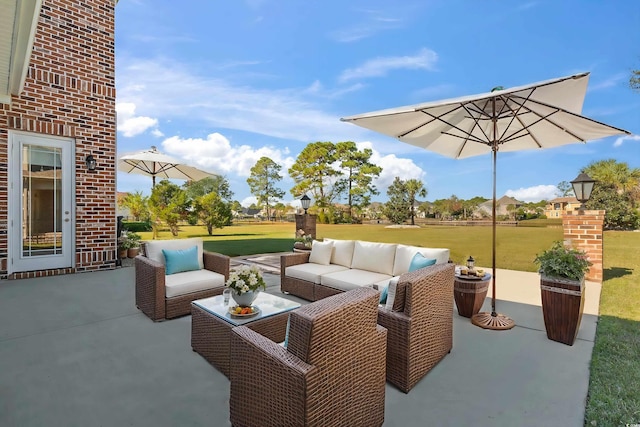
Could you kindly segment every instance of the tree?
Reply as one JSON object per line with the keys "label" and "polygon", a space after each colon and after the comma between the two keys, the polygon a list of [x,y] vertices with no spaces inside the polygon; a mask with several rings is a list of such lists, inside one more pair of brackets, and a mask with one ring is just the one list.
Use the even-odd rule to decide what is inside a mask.
{"label": "tree", "polygon": [[284,203],[280,202],[279,202],[275,204],[274,208],[275,216],[281,220],[281,222],[288,208]]}
{"label": "tree", "polygon": [[350,141],[340,142],[335,145],[336,149],[336,158],[343,173],[344,178],[339,179],[335,184],[336,192],[347,195],[347,201],[349,218],[353,219],[353,210],[355,207],[359,211],[370,204],[371,196],[379,194],[378,190],[372,183],[374,177],[378,177],[382,171],[382,168],[370,162],[373,151],[368,148],[360,151],[354,142]]}
{"label": "tree", "polygon": [[411,205],[409,199],[408,190],[405,182],[398,177],[395,177],[394,182],[387,188],[387,194],[389,197],[389,201],[385,203],[384,212],[385,216],[392,222],[396,224],[400,224],[410,217],[410,213]]}
{"label": "tree", "polygon": [[212,235],[214,228],[221,228],[231,223],[232,215],[230,205],[230,203],[226,202],[215,192],[211,192],[198,198],[195,202],[197,211],[200,218],[206,226],[208,234]]}
{"label": "tree", "polygon": [[320,208],[325,208],[331,205],[336,196],[333,185],[340,172],[333,168],[333,165],[337,160],[335,144],[328,142],[315,142],[307,145],[298,156],[295,163],[289,168],[288,173],[295,183],[294,187],[289,191],[296,197],[309,192],[311,193],[316,205]]}
{"label": "tree", "polygon": [[254,166],[250,169],[250,176],[247,180],[252,194],[257,198],[258,203],[266,207],[267,215],[268,219],[271,219],[270,202],[274,199],[278,199],[283,197],[285,192],[274,185],[283,178],[280,174],[281,166],[276,163],[268,157],[261,157]]}
{"label": "tree", "polygon": [[640,91],[640,70],[632,70],[631,73],[629,84],[632,89]]}
{"label": "tree", "polygon": [[416,196],[426,197],[427,191],[423,184],[420,180],[414,179],[410,179],[405,182],[405,186],[407,193],[407,197],[410,207],[410,211],[411,225],[415,225],[415,212]]}
{"label": "tree", "polygon": [[572,186],[569,182],[565,181],[562,181],[556,185],[557,189],[556,194],[559,197],[566,197],[573,196],[573,190]]}
{"label": "tree", "polygon": [[239,201],[235,200],[230,204],[230,208],[237,213],[242,213],[243,208]]}
{"label": "tree", "polygon": [[229,183],[225,177],[217,175],[211,177],[207,177],[197,181],[188,181],[183,185],[188,197],[192,200],[194,200],[209,193],[214,192],[220,196],[224,200],[231,201],[234,193],[230,189]]}
{"label": "tree", "polygon": [[594,188],[601,186],[611,186],[619,195],[627,195],[631,206],[635,206],[638,201],[640,182],[640,168],[629,168],[628,164],[624,162],[618,162],[612,158],[591,163],[580,171],[598,181]]}
{"label": "tree", "polygon": [[157,234],[157,221],[160,220],[166,223],[174,237],[178,237],[178,222],[186,216],[190,205],[185,191],[181,189],[178,185],[174,184],[167,180],[162,180],[153,188],[152,193],[148,201],[150,210],[154,218],[152,223],[154,239]]}
{"label": "tree", "polygon": [[640,228],[640,216],[637,210],[631,206],[629,195],[619,193],[612,184],[599,184],[594,187],[591,197],[586,204],[586,209],[605,209],[604,229],[636,229]]}
{"label": "tree", "polygon": [[128,193],[119,201],[120,206],[129,210],[129,211],[136,221],[145,221],[149,220],[149,214],[148,201],[149,197],[145,196],[140,191],[136,191],[132,193]]}

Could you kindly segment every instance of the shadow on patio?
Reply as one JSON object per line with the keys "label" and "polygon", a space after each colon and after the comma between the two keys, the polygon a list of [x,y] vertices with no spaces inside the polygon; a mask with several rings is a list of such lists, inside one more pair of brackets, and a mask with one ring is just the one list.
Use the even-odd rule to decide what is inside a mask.
{"label": "shadow on patio", "polygon": [[[109,425],[158,426],[195,425],[228,425],[229,380],[190,349],[190,316],[155,324],[135,308],[134,301],[134,268],[122,268],[117,270],[33,279],[0,282],[0,426],[80,425],[85,426]],[[587,283],[585,310],[578,338],[572,347],[547,340],[542,316],[538,274],[499,270],[497,309],[513,318],[517,326],[509,331],[491,331],[478,328],[454,311],[454,349],[407,395],[387,384],[384,426],[464,425],[582,426],[589,379],[589,366],[596,326],[600,289],[599,284]],[[268,292],[279,293],[279,275],[267,273]],[[487,298],[484,309],[491,307]]]}

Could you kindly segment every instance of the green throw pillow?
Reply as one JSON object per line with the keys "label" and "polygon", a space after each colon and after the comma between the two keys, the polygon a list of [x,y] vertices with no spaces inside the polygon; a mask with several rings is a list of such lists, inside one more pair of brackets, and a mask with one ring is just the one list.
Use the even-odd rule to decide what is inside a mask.
{"label": "green throw pillow", "polygon": [[420,252],[416,253],[411,262],[408,271],[412,272],[425,267],[433,265],[436,263],[436,259],[428,259],[423,256]]}
{"label": "green throw pillow", "polygon": [[166,275],[195,270],[199,270],[200,268],[198,260],[198,249],[196,245],[191,248],[182,250],[162,250],[166,262],[165,267],[166,271]]}

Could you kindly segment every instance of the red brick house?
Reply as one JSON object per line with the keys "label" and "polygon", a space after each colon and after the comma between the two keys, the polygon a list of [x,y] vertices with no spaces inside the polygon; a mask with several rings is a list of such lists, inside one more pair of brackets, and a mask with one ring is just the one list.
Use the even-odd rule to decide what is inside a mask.
{"label": "red brick house", "polygon": [[0,279],[32,277],[114,268],[116,263],[116,143],[114,25],[116,0],[0,0]]}

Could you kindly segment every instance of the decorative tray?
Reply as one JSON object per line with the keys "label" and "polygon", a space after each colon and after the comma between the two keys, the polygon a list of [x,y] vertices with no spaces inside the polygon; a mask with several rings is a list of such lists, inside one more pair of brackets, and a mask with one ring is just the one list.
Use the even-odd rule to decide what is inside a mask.
{"label": "decorative tray", "polygon": [[237,314],[234,310],[238,307],[237,305],[229,308],[229,314],[234,318],[249,318],[257,315],[261,312],[259,308],[256,306],[251,306],[252,310],[252,312],[247,314]]}
{"label": "decorative tray", "polygon": [[457,278],[465,280],[487,280],[490,276],[491,275],[487,273],[486,272],[484,276],[468,275],[455,274],[456,278]]}

